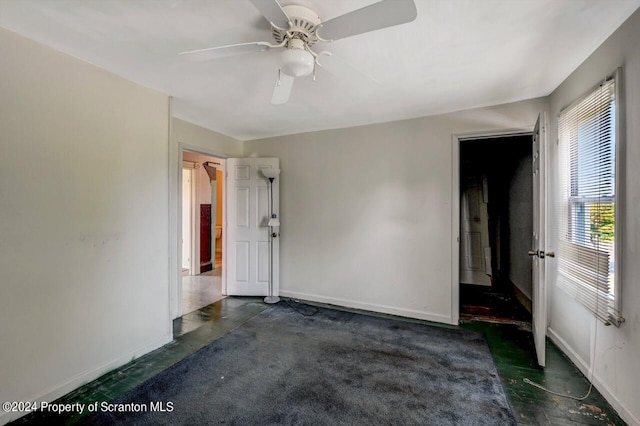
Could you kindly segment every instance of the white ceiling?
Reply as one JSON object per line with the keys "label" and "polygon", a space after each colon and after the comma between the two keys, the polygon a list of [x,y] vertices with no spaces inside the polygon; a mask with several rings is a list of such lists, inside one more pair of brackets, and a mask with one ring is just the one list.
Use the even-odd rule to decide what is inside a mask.
{"label": "white ceiling", "polygon": [[[272,41],[268,24],[248,0],[0,0],[0,26],[87,61],[131,80],[173,96],[175,116],[241,140],[390,121],[515,101],[548,95],[640,5],[640,0],[416,0],[418,17],[414,22],[337,41],[315,50],[330,50],[335,57],[324,58],[315,83],[309,77],[296,80],[289,104],[276,106],[270,104],[271,94],[277,77],[279,50],[216,59],[208,62],[192,62],[176,54],[182,51],[250,41]],[[314,9],[325,20],[375,2],[371,0],[282,0],[281,5],[300,4]]]}

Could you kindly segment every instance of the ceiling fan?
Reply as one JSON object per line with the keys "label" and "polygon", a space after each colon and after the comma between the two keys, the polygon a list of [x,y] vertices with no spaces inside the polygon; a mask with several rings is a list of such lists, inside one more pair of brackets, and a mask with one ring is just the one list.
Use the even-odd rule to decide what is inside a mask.
{"label": "ceiling fan", "polygon": [[281,6],[278,0],[250,0],[270,24],[274,43],[262,41],[221,46],[182,52],[179,55],[187,55],[194,60],[209,60],[223,55],[258,52],[276,48],[283,48],[281,55],[281,65],[271,101],[274,105],[287,103],[295,78],[313,75],[314,81],[316,65],[321,66],[318,58],[323,55],[330,56],[332,52],[324,51],[315,52],[312,48],[318,42],[328,43],[340,39],[413,21],[418,16],[414,0],[383,0],[323,22],[314,11],[306,7],[294,4]]}

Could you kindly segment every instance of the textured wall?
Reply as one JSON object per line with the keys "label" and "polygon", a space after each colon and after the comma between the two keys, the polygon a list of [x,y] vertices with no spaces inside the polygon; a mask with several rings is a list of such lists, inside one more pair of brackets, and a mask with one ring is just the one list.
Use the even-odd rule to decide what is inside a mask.
{"label": "textured wall", "polygon": [[[613,404],[627,422],[640,425],[640,405],[637,400],[640,393],[640,370],[637,363],[640,358],[640,276],[640,193],[640,120],[640,43],[640,10],[635,13],[550,95],[551,131],[549,141],[557,140],[557,117],[560,110],[588,91],[618,67],[623,66],[623,94],[626,107],[626,155],[621,159],[626,168],[626,173],[619,177],[626,188],[620,199],[620,205],[623,210],[624,221],[617,230],[619,236],[623,238],[622,261],[622,313],[626,320],[620,328],[606,327],[594,319],[593,315],[555,286],[554,262],[546,263],[551,267],[549,287],[551,294],[550,328],[553,336],[585,371],[595,366],[595,380],[598,387]],[[550,143],[552,159],[557,157],[556,143]],[[553,222],[551,230],[556,228]]]}
{"label": "textured wall", "polygon": [[[0,329],[0,401],[50,400],[99,375],[171,340],[172,333],[168,307],[168,148],[169,108],[167,96],[138,85],[0,28],[0,152],[0,320],[3,325]],[[2,413],[0,424],[11,417]]]}

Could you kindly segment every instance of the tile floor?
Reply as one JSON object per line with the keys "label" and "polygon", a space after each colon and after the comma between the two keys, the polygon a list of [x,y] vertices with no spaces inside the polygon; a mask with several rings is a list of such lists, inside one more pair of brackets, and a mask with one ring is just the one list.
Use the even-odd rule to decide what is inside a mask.
{"label": "tile floor", "polygon": [[222,268],[218,267],[217,268],[199,275],[191,275],[183,276],[183,297],[182,310],[183,314],[190,313],[213,303],[223,298],[222,291],[222,280],[221,276]]}
{"label": "tile floor", "polygon": [[[547,367],[543,370],[537,366],[530,332],[515,324],[491,323],[476,321],[462,323],[461,328],[479,331],[485,335],[493,355],[506,392],[519,424],[526,425],[621,425],[625,424],[595,388],[585,401],[580,402],[554,396],[530,386],[521,380],[526,377],[558,391],[576,395],[582,395],[588,388],[588,382],[576,367],[559,350],[553,343],[547,341]],[[174,341],[115,370],[60,398],[58,403],[109,401],[113,399],[239,326],[268,307],[262,302],[262,298],[250,297],[228,297],[199,310],[190,313],[174,321]],[[19,424],[71,424],[79,420],[79,415],[55,417],[41,413],[32,413],[14,422]],[[430,323],[417,320],[407,320],[436,326],[455,327]],[[300,311],[309,311],[308,305],[298,305]]]}

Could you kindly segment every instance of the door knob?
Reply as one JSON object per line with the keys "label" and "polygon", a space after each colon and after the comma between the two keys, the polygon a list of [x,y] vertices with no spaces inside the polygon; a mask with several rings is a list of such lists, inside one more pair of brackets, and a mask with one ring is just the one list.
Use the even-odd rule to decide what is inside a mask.
{"label": "door knob", "polygon": [[554,258],[555,256],[555,252],[546,252],[539,250],[529,250],[528,253],[529,256],[536,256],[540,258],[540,259],[544,259],[546,257],[550,257]]}

